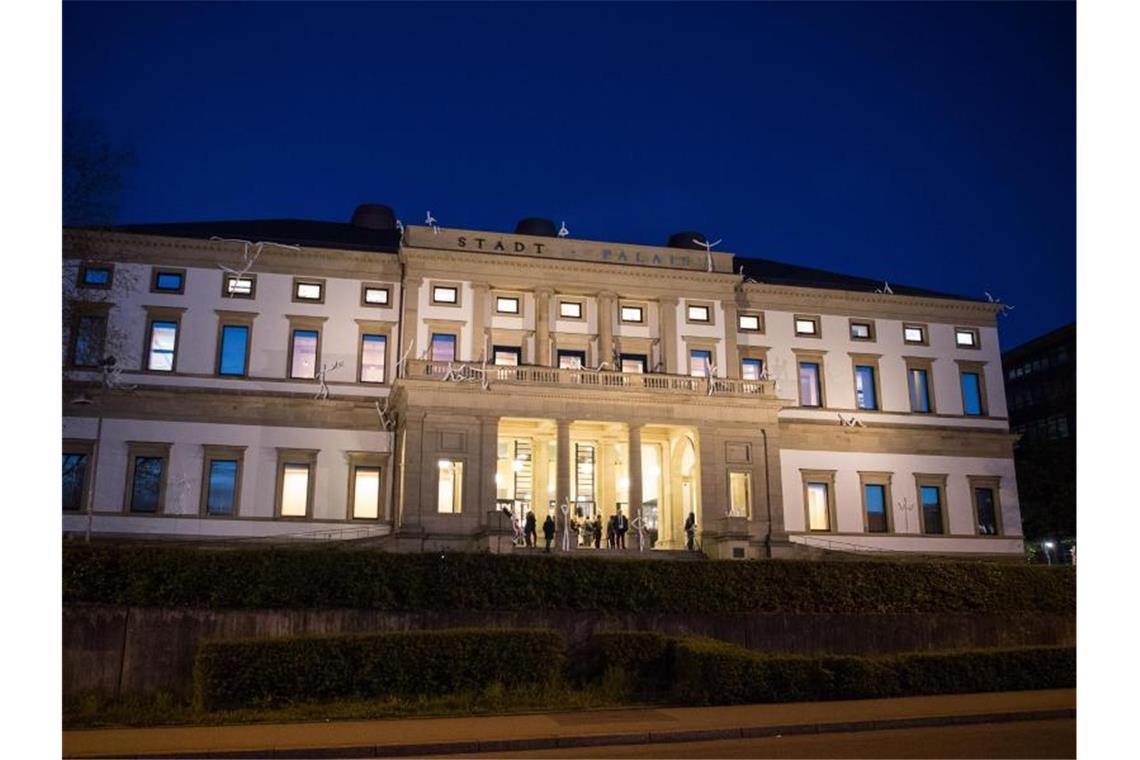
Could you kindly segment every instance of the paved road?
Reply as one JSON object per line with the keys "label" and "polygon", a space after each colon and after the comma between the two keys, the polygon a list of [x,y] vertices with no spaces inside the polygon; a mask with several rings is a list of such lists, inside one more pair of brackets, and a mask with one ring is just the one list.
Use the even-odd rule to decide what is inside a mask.
{"label": "paved road", "polygon": [[[890,730],[753,739],[645,745],[588,747],[507,753],[494,753],[496,757],[646,758],[1076,758],[1076,720],[1055,720]],[[447,757],[488,757],[488,755],[451,755]]]}

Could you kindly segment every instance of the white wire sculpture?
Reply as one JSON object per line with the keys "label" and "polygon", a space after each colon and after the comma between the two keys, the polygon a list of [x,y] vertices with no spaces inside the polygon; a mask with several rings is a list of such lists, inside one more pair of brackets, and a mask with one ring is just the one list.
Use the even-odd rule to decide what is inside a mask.
{"label": "white wire sculpture", "polygon": [[647,536],[643,516],[644,507],[639,507],[637,516],[629,523],[637,531],[638,541],[638,551],[642,553],[645,549],[646,539]]}
{"label": "white wire sculpture", "polygon": [[558,238],[565,238],[569,236],[569,231],[564,220],[561,222],[561,226],[557,234]]}
{"label": "white wire sculpture", "polygon": [[[297,251],[301,250],[300,246],[266,241],[253,242],[248,240],[227,238],[212,236],[211,241],[238,243],[243,245],[242,260],[242,265],[241,269],[235,269],[219,264],[218,267],[223,271],[232,275],[239,280],[245,277],[251,270],[266,246],[272,246],[284,249]],[[236,289],[231,288],[227,293],[227,297],[233,298],[237,293]]]}
{"label": "white wire sculpture", "polygon": [[123,370],[116,366],[118,360],[113,356],[107,356],[100,363],[102,374],[101,380],[104,389],[113,390],[121,390],[131,392],[138,388],[138,384],[127,384],[122,379]]}
{"label": "white wire sculpture", "polygon": [[713,260],[711,256],[711,252],[712,248],[721,243],[723,239],[719,239],[711,243],[706,240],[699,240],[695,238],[691,241],[700,246],[706,250],[707,262],[707,272],[713,272]]}
{"label": "white wire sculpture", "polygon": [[396,412],[390,406],[391,397],[387,395],[384,399],[383,406],[378,400],[374,403],[378,416],[381,430],[390,432],[395,430],[397,426],[397,419]]}
{"label": "white wire sculpture", "polygon": [[1007,316],[1009,311],[1012,311],[1015,307],[1011,305],[1004,303],[1000,298],[996,298],[987,291],[983,291],[988,300],[988,302],[999,306],[999,314],[1002,316]]}
{"label": "white wire sculpture", "polygon": [[328,374],[344,366],[344,361],[338,360],[331,365],[323,362],[317,374],[317,378],[319,381],[319,388],[314,398],[318,400],[328,399],[329,395],[329,389],[326,383],[326,379]]}
{"label": "white wire sculpture", "polygon": [[882,288],[877,288],[873,291],[878,294],[888,294],[893,295],[894,293],[887,281],[884,281]]}
{"label": "white wire sculpture", "polygon": [[559,508],[562,514],[562,547],[563,551],[570,551],[571,546],[569,517],[570,507],[567,501],[563,501]]}
{"label": "white wire sculpture", "polygon": [[438,235],[440,233],[440,229],[438,225],[438,220],[434,218],[429,209],[426,214],[425,220],[425,224],[431,228],[434,234]]}
{"label": "white wire sculpture", "polygon": [[865,427],[864,423],[854,415],[846,418],[842,413],[838,413],[839,422],[841,426],[848,427]]}

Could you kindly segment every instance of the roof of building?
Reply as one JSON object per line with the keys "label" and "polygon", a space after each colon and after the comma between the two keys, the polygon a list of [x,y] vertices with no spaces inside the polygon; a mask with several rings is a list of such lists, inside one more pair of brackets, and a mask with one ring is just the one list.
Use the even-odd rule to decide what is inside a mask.
{"label": "roof of building", "polygon": [[[393,253],[398,252],[400,236],[399,230],[377,230],[348,223],[294,219],[261,219],[256,220],[156,223],[115,226],[114,230],[127,233],[200,239],[219,237],[307,246]],[[735,256],[736,271],[743,269],[743,275],[760,283],[870,293],[884,288],[883,281],[766,259]],[[971,301],[983,301],[983,299],[954,294],[890,282],[890,291],[898,295]]]}
{"label": "roof of building", "polygon": [[1003,361],[1015,360],[1021,356],[1047,350],[1058,344],[1070,342],[1076,344],[1076,322],[1074,321],[1028,340],[1003,352]]}

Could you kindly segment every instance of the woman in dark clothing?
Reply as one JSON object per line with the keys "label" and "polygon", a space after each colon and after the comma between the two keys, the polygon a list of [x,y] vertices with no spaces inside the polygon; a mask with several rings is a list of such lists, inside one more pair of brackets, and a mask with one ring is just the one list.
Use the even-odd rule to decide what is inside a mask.
{"label": "woman in dark clothing", "polygon": [[527,547],[536,547],[537,534],[536,527],[536,518],[532,510],[528,510],[525,517],[524,532]]}
{"label": "woman in dark clothing", "polygon": [[593,525],[593,540],[595,549],[600,548],[600,545],[603,529],[600,513],[595,518]]}
{"label": "woman in dark clothing", "polygon": [[553,517],[548,514],[543,526],[544,537],[546,542],[545,551],[550,553],[551,543],[555,534],[555,523]]}

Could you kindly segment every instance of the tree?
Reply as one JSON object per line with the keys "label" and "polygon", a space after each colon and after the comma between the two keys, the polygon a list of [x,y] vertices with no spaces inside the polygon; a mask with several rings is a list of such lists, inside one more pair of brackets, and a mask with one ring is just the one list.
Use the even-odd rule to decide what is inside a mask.
{"label": "tree", "polygon": [[72,115],[64,118],[62,149],[62,217],[64,226],[106,226],[114,223],[117,219],[126,177],[134,162],[132,151],[127,148],[113,143],[96,121],[84,115]]}

